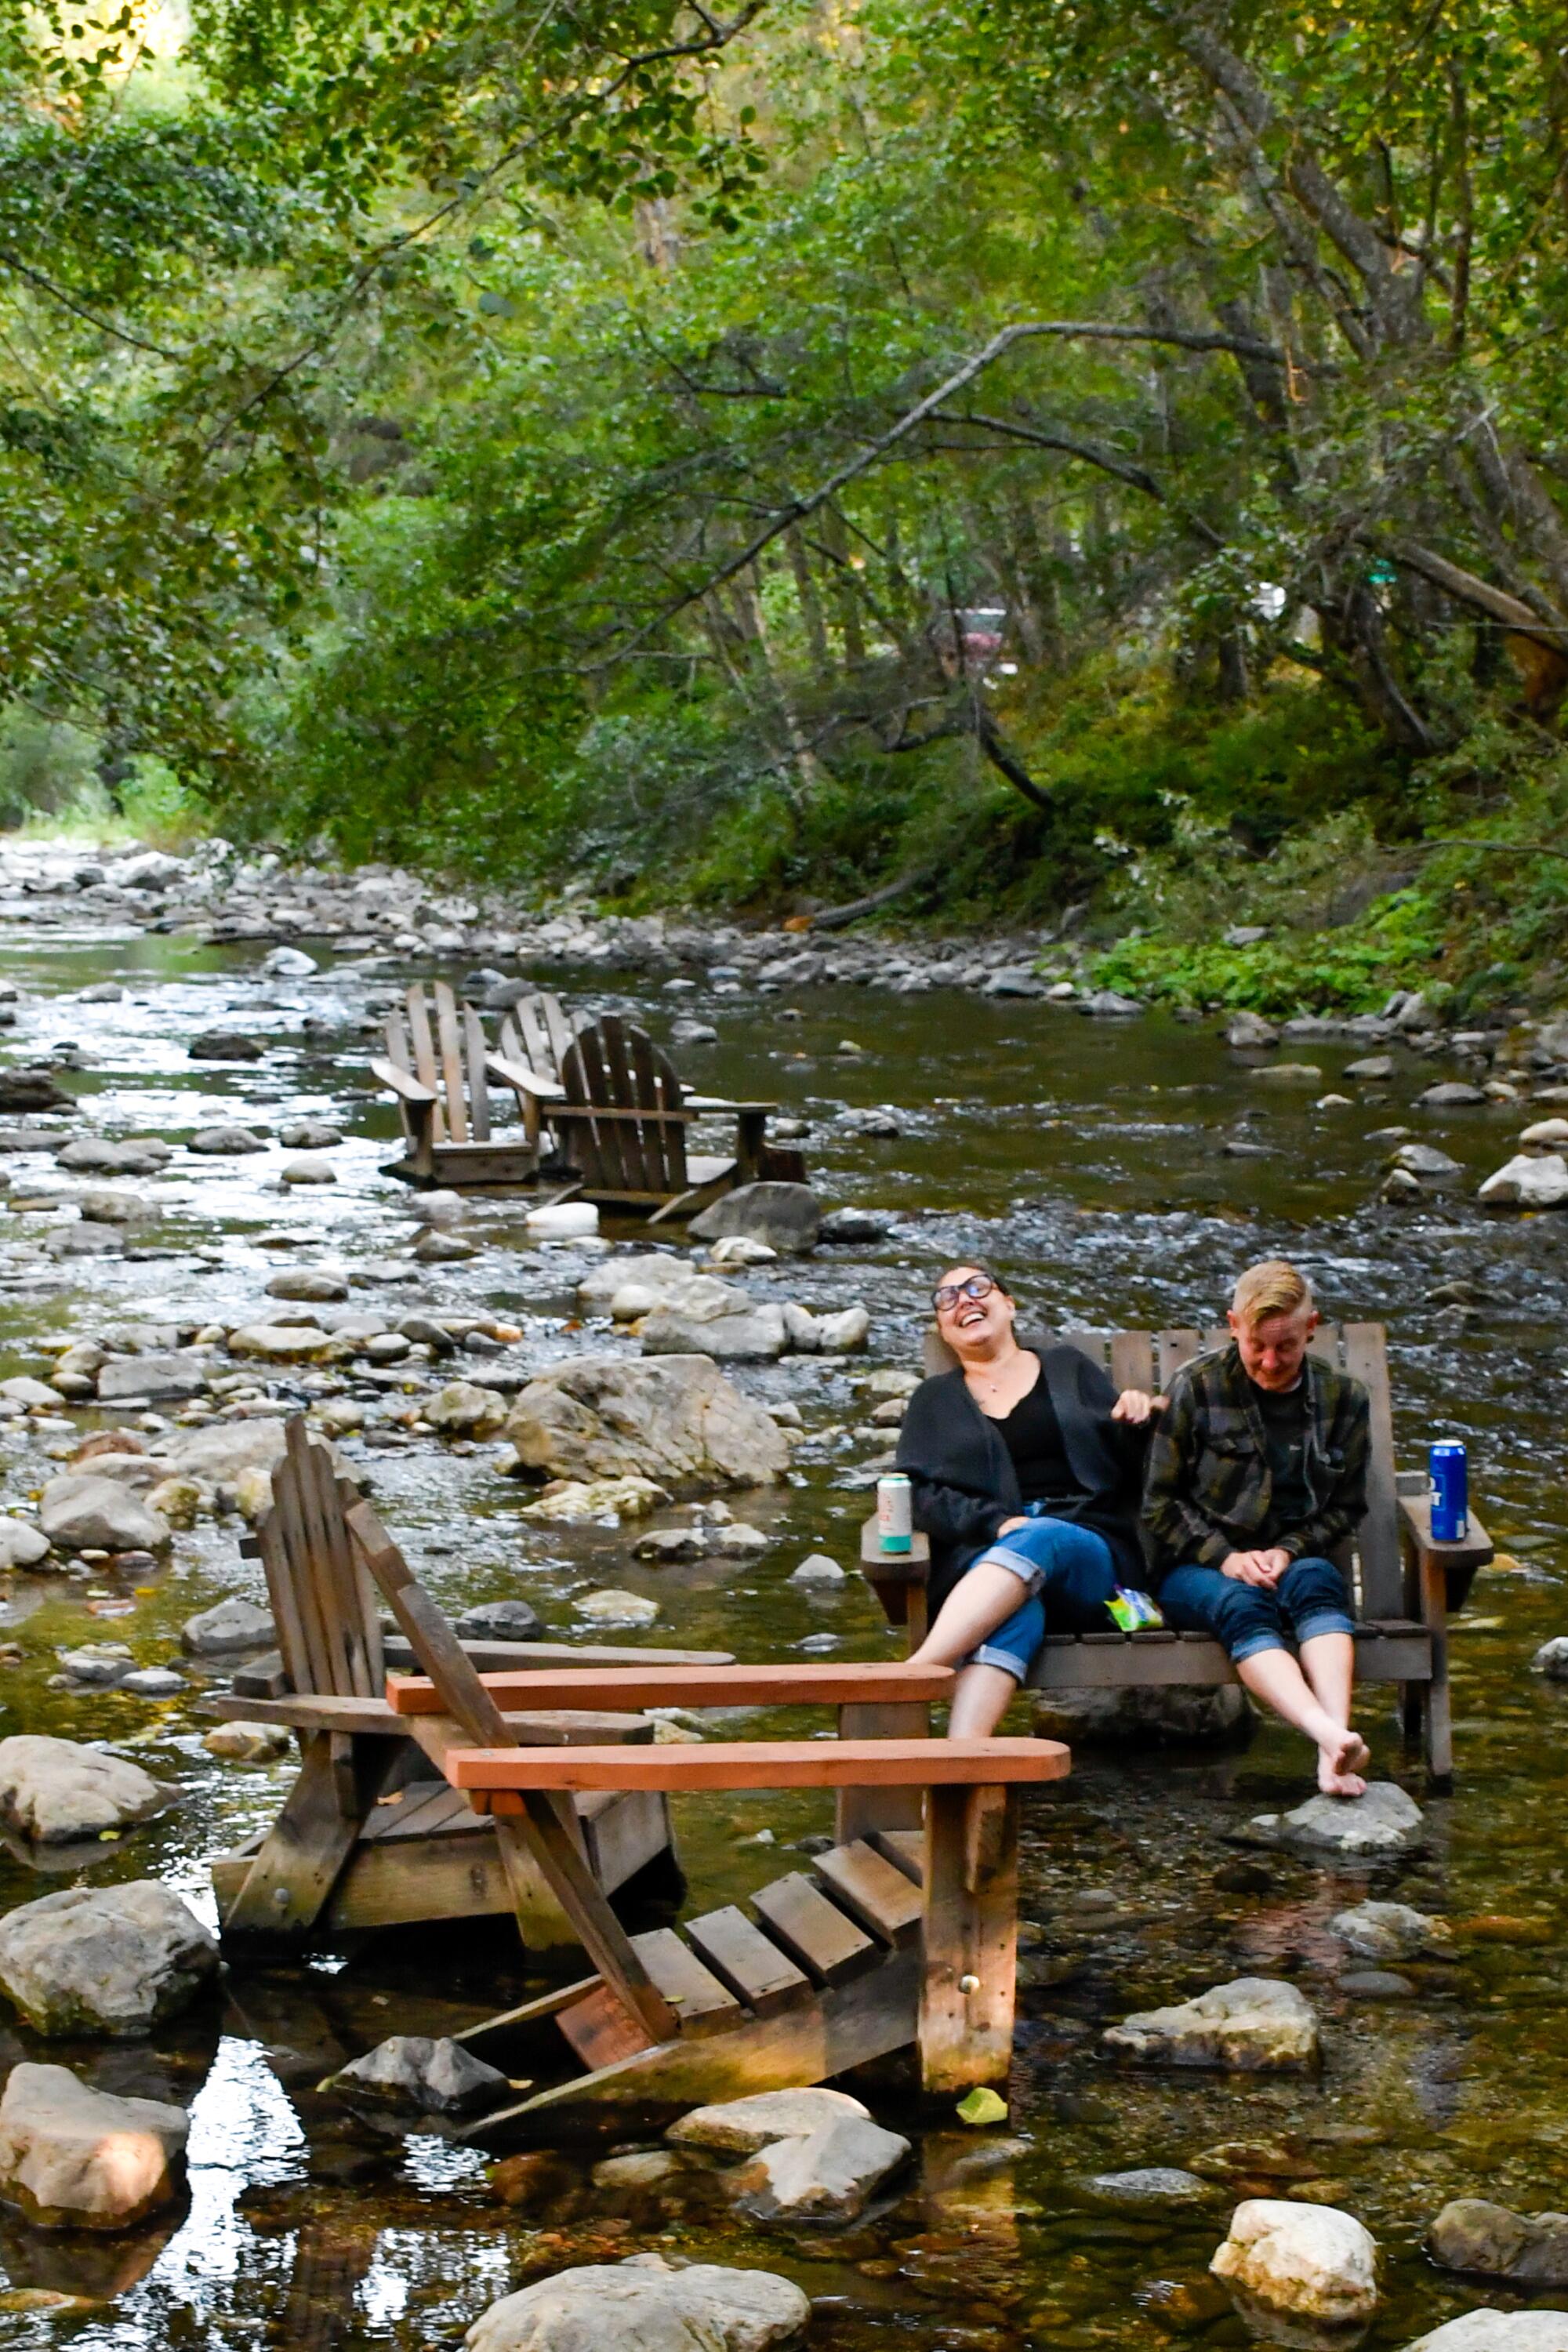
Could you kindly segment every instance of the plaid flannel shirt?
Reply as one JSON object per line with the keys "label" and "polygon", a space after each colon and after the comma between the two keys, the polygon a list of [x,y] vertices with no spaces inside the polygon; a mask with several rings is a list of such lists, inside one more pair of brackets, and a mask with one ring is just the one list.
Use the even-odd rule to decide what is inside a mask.
{"label": "plaid flannel shirt", "polygon": [[1234,1341],[1217,1352],[1194,1359],[1175,1375],[1151,1446],[1144,1494],[1144,1524],[1152,1544],[1156,1575],[1188,1562],[1216,1568],[1230,1552],[1279,1545],[1297,1558],[1331,1556],[1365,1516],[1371,1413],[1363,1385],[1310,1355],[1304,1368],[1309,1406],[1304,1470],[1313,1506],[1304,1524],[1284,1529],[1272,1523],[1272,1486],[1264,1426]]}

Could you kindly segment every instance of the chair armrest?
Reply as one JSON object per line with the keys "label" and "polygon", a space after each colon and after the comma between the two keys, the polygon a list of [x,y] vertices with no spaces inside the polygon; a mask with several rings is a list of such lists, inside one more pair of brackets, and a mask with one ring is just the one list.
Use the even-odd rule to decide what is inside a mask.
{"label": "chair armrest", "polygon": [[1468,1536],[1458,1541],[1436,1540],[1431,1534],[1429,1493],[1418,1495],[1399,1495],[1396,1498],[1401,1544],[1416,1574],[1422,1616],[1429,1622],[1440,1593],[1444,1613],[1463,1606],[1477,1570],[1492,1560],[1496,1549],[1475,1512],[1469,1512]]}
{"label": "chair armrest", "polygon": [[868,1579],[925,1583],[930,1573],[930,1539],[918,1530],[912,1535],[909,1552],[887,1552],[880,1548],[878,1517],[873,1514],[863,1522],[860,1532],[860,1562]]}
{"label": "chair armrest", "polygon": [[773,1112],[778,1108],[776,1101],[743,1101],[688,1092],[684,1098],[688,1108],[703,1113],[754,1114]]}
{"label": "chair armrest", "polygon": [[565,1087],[556,1080],[541,1076],[519,1064],[499,1054],[486,1053],[485,1063],[487,1073],[516,1089],[545,1101],[563,1100],[565,1095]]}
{"label": "chair armrest", "polygon": [[432,1106],[438,1100],[436,1092],[390,1061],[377,1058],[371,1061],[370,1067],[373,1075],[406,1102],[418,1106]]}

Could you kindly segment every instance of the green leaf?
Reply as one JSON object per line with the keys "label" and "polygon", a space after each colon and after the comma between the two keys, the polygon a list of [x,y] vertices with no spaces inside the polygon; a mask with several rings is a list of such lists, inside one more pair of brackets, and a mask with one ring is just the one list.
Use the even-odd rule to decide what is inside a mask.
{"label": "green leaf", "polygon": [[1005,2100],[991,2087],[977,2086],[966,2095],[956,2105],[955,2112],[960,2120],[969,2126],[977,2127],[1005,2123],[1008,2118],[1008,2108]]}

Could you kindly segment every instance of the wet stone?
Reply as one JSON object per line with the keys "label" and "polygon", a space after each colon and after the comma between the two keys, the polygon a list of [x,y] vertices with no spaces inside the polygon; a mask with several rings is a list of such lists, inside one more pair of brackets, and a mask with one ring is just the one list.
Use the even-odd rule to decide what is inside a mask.
{"label": "wet stone", "polygon": [[187,1051],[192,1059],[254,1062],[263,1058],[266,1047],[240,1032],[215,1028],[200,1034],[191,1041]]}
{"label": "wet stone", "polygon": [[1258,1815],[1249,1825],[1250,1832],[1266,1843],[1280,1843],[1310,1853],[1331,1853],[1351,1860],[1373,1860],[1418,1850],[1426,1841],[1426,1823],[1419,1807],[1397,1783],[1372,1782],[1361,1798],[1315,1797],[1284,1815]]}
{"label": "wet stone", "polygon": [[409,2105],[425,2111],[460,2114],[494,2105],[510,2087],[507,2077],[449,2038],[394,2035],[337,2074],[334,2087],[368,2098]]}
{"label": "wet stone", "polygon": [[188,1139],[188,1150],[207,1156],[242,1155],[264,1150],[268,1148],[267,1138],[249,1128],[235,1123],[223,1123],[198,1129]]}
{"label": "wet stone", "polygon": [[1466,2198],[1451,2201],[1439,2211],[1427,2235],[1427,2248],[1434,2260],[1450,2271],[1517,2282],[1521,2287],[1568,2287],[1568,2215],[1552,2211],[1530,2217],[1484,2200]]}
{"label": "wet stone", "polygon": [[1348,1971],[1339,1979],[1340,1990],[1349,1999],[1371,2001],[1404,2000],[1416,1998],[1416,1987],[1410,1979],[1393,1970],[1370,1969]]}
{"label": "wet stone", "polygon": [[1193,2172],[1176,2167],[1156,2166],[1094,2175],[1085,2184],[1091,2196],[1121,2207],[1163,2211],[1173,2206],[1185,2206],[1215,2201],[1215,2185]]}

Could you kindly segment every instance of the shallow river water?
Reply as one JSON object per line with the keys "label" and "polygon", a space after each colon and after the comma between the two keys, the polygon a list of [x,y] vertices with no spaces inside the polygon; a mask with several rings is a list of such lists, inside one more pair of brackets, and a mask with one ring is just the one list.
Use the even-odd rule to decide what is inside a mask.
{"label": "shallow river water", "polygon": [[[1516,1106],[1436,1115],[1411,1107],[1434,1070],[1413,1057],[1374,1100],[1315,1110],[1356,1046],[1311,1046],[1324,1087],[1267,1087],[1204,1026],[1083,1020],[1047,1004],[842,990],[695,997],[556,967],[546,975],[576,1008],[632,1010],[662,1037],[674,1010],[714,1019],[721,1043],[677,1056],[704,1088],[770,1096],[814,1124],[805,1150],[825,1196],[906,1213],[892,1240],[748,1276],[755,1292],[872,1311],[868,1357],[742,1369],[752,1392],[797,1403],[807,1429],[794,1482],[737,1504],[775,1539],[759,1565],[648,1569],[631,1559],[635,1531],[543,1529],[515,1516],[527,1493],[494,1475],[489,1448],[358,1448],[384,1517],[445,1605],[520,1592],[569,1638],[574,1592],[610,1583],[658,1600],[647,1640],[778,1657],[826,1633],[845,1659],[896,1654],[868,1588],[812,1599],[785,1579],[811,1549],[854,1563],[864,1468],[886,1444],[859,1384],[871,1368],[917,1362],[924,1292],[942,1262],[984,1249],[1054,1321],[1165,1326],[1214,1319],[1240,1263],[1281,1249],[1310,1268],[1330,1314],[1387,1322],[1401,1462],[1440,1435],[1468,1442],[1476,1501],[1509,1565],[1482,1573],[1454,1641],[1458,1790],[1428,1804],[1426,1853],[1369,1873],[1247,1855],[1231,1841],[1250,1817],[1310,1793],[1308,1751],[1274,1726],[1241,1752],[1079,1753],[1070,1780],[1029,1800],[1024,1848],[1025,1984],[1005,2141],[918,2116],[894,2070],[867,2092],[879,2120],[916,2134],[921,2158],[895,2200],[844,2234],[749,2231],[728,2217],[564,2190],[556,2211],[515,2213],[493,2200],[485,2149],[432,2132],[374,2134],[316,2084],[388,2031],[447,2032],[518,1996],[523,1971],[502,1927],[400,1937],[228,1975],[221,1996],[145,2044],[46,2046],[0,2031],[0,2060],[60,2058],[102,2086],[177,2099],[193,2110],[189,2200],[156,2230],[89,2246],[0,2220],[0,2347],[444,2346],[509,2288],[569,2263],[655,2248],[784,2270],[818,2299],[812,2342],[858,2348],[1243,2343],[1243,2326],[1205,2278],[1232,2200],[1169,2219],[1116,2210],[1084,2186],[1098,2172],[1187,2162],[1224,2141],[1284,2141],[1296,2188],[1356,2213],[1380,2241],[1385,2301],[1367,2341],[1394,2347],[1473,2305],[1510,2299],[1436,2271],[1420,2241],[1442,2202],[1469,2193],[1534,2211],[1568,2202],[1568,1964],[1562,1943],[1568,1692],[1529,1674],[1537,1644],[1568,1627],[1563,1486],[1568,1217],[1488,1221],[1472,1194],[1523,1122]],[[11,920],[0,905],[0,973],[25,992],[11,1060],[78,1046],[71,1131],[187,1133],[211,1117],[334,1116],[347,1129],[332,1187],[279,1188],[282,1151],[202,1162],[181,1151],[153,1182],[132,1255],[58,1261],[42,1249],[59,1210],[0,1211],[0,1374],[45,1370],[38,1335],[251,1312],[290,1251],[374,1275],[412,1238],[405,1192],[378,1172],[395,1128],[366,1072],[365,1002],[405,975],[386,960],[280,983],[258,977],[263,950]],[[171,1565],[136,1591],[22,1572],[0,1580],[0,1632],[21,1654],[0,1670],[0,1727],[111,1741],[181,1787],[184,1801],[97,1863],[93,1881],[159,1874],[214,1916],[205,1862],[271,1818],[291,1770],[216,1763],[202,1748],[201,1682],[171,1702],[47,1687],[60,1649],[110,1637],[152,1664],[176,1654],[183,1619],[227,1591],[265,1596],[231,1518],[177,1538]],[[1328,2057],[1315,2081],[1126,2073],[1099,2053],[1105,2022],[1247,1972],[1290,1976],[1320,2010]],[[522,1365],[623,1341],[574,1323],[579,1252],[527,1247],[517,1203],[476,1211],[479,1255],[364,1301],[502,1312],[523,1328]],[[782,1848],[826,1826],[826,1800],[742,1795],[683,1801],[677,1832],[694,1900],[732,1900],[779,1872]],[[1366,1895],[1404,1900],[1455,1924],[1454,1958],[1409,1965],[1410,1998],[1358,2000],[1326,1920]],[[1468,1171],[1467,1186],[1404,1210],[1375,1198],[1389,1124],[1442,1143]],[[96,1412],[49,1432],[0,1431],[1,1502],[33,1494]],[[187,1041],[212,1025],[240,1026],[269,1048],[255,1066],[193,1064]],[[1425,1795],[1381,1694],[1363,1711],[1378,1771]],[[13,1200],[69,1189],[47,1158],[5,1160]],[[61,1884],[0,1853],[0,1908]],[[903,1132],[880,1141],[840,1126],[845,1108],[889,1104]],[[1433,1302],[1456,1279],[1475,1286],[1471,1309]],[[584,2183],[604,2141],[567,2151]],[[120,1003],[81,1003],[81,990],[120,981]],[[36,2288],[83,2299],[39,2309]]]}

